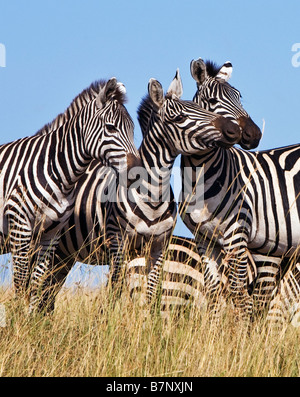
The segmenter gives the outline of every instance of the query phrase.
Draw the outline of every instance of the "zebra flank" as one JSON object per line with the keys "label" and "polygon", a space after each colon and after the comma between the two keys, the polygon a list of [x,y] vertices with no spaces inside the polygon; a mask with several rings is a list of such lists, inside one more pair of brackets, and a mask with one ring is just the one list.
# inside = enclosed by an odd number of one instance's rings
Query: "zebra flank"
{"label": "zebra flank", "polygon": [[[17,296],[27,290],[29,294],[29,311],[42,307],[49,292],[48,288],[52,274],[53,258],[61,230],[72,213],[75,199],[74,188],[77,181],[83,175],[93,158],[109,164],[119,171],[127,164],[127,153],[137,154],[133,142],[133,123],[123,104],[125,99],[123,85],[113,78],[106,82],[102,81],[94,83],[75,98],[69,107],[52,122],[48,124],[34,135],[0,146],[0,244],[2,253],[11,252],[14,270],[14,284]],[[39,290],[45,290],[41,295]]]}

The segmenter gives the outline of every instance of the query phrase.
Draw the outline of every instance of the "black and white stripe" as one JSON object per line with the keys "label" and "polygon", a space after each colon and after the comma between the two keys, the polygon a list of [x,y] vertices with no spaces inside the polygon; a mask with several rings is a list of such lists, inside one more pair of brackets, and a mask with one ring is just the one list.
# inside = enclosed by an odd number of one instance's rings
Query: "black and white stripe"
{"label": "black and white stripe", "polygon": [[63,226],[67,221],[73,210],[74,200],[74,186],[93,158],[100,160],[120,170],[126,168],[127,154],[137,154],[133,142],[133,123],[123,104],[125,87],[114,78],[106,82],[96,82],[76,97],[67,110],[33,136],[22,139],[0,146],[0,243],[3,248],[2,252],[11,252],[14,266],[14,285],[18,295],[30,285],[30,310],[38,306],[38,292],[48,281],[55,249]]}
{"label": "black and white stripe", "polygon": [[[181,80],[178,71],[165,96],[158,80],[150,79],[148,88],[149,94],[142,102],[138,111],[138,117],[142,126],[146,118],[147,120],[143,133],[143,140],[139,150],[140,158],[131,168],[128,173],[128,180],[119,180],[110,169],[92,163],[84,177],[77,183],[75,211],[63,231],[59,249],[61,267],[54,277],[58,286],[76,260],[90,264],[105,263],[111,264],[113,281],[118,280],[123,262],[128,256],[148,249],[149,259],[146,272],[149,276],[149,300],[156,288],[160,273],[163,250],[170,237],[176,217],[177,210],[170,184],[170,175],[175,159],[180,153],[191,154],[222,142],[227,143],[229,133],[232,140],[235,134],[235,141],[240,140],[240,132],[237,126],[224,118],[201,109],[200,106],[190,101],[183,101],[179,99],[182,93]],[[114,185],[116,190],[109,193],[109,187]]]}

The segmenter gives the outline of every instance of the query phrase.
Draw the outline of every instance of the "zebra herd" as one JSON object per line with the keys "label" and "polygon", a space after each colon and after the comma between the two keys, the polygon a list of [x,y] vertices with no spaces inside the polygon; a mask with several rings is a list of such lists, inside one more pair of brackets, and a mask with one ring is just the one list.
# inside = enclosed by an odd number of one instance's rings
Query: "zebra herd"
{"label": "zebra herd", "polygon": [[[114,78],[95,83],[76,97],[67,110],[35,135],[0,147],[0,242],[2,253],[11,252],[14,269],[14,283],[17,296],[25,293],[29,300],[29,311],[53,311],[56,296],[75,261],[93,264],[110,264],[112,288],[116,288],[124,279],[125,269],[138,269],[143,275],[137,277],[129,271],[128,287],[134,290],[146,283],[146,303],[154,301],[161,283],[162,304],[175,298],[180,306],[192,301],[205,303],[212,317],[218,317],[226,300],[230,299],[240,317],[247,320],[267,309],[269,319],[296,321],[300,299],[300,266],[299,262],[300,222],[300,145],[259,152],[248,151],[257,147],[261,138],[261,131],[243,108],[239,91],[228,83],[233,68],[229,61],[221,67],[201,59],[191,62],[191,74],[198,86],[193,101],[180,100],[183,93],[181,78],[178,70],[165,95],[160,83],[154,79],[149,80],[148,93],[138,108],[138,120],[144,137],[138,150],[133,143],[133,123],[124,105],[126,88]],[[175,160],[181,154],[182,200],[177,206],[170,183],[170,176]],[[195,237],[193,241],[171,235],[178,215]],[[170,289],[166,276],[174,280]],[[192,280],[197,280],[199,288],[194,288]],[[169,296],[175,288],[177,297]]]}

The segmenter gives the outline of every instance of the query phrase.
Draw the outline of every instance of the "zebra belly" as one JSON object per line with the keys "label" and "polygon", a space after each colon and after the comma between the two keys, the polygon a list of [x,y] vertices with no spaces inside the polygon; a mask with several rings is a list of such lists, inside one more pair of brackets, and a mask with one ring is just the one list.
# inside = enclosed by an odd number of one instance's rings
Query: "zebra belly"
{"label": "zebra belly", "polygon": [[281,255],[291,256],[296,251],[300,244],[300,225],[296,228],[295,226],[291,231],[291,233],[287,233],[285,229],[283,224],[282,227],[279,231],[273,230],[269,231],[267,235],[264,230],[258,230],[256,235],[254,239],[248,243],[248,248],[258,253],[265,254],[270,254],[276,256],[283,256]]}

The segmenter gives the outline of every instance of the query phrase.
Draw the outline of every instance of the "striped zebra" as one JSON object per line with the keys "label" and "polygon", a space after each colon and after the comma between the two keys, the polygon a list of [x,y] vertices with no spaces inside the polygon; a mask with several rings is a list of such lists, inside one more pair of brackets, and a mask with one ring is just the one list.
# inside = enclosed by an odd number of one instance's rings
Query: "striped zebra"
{"label": "striped zebra", "polygon": [[[196,215],[200,218],[205,215],[206,205],[207,185],[203,180],[209,178],[209,193],[213,198],[213,195],[221,191],[221,195],[229,191],[223,202],[230,198],[231,193],[235,193],[236,183],[230,186],[230,181],[235,181],[234,177],[238,174],[238,170],[233,170],[232,174],[228,173],[226,159],[232,157],[229,152],[239,150],[233,148],[226,150],[233,145],[229,144],[222,147],[209,148],[196,155],[188,156],[182,155],[181,166],[183,192],[179,209],[182,219],[189,229],[195,234],[198,231],[189,224],[192,216]],[[241,96],[238,90],[231,86],[228,81],[232,73],[232,66],[230,62],[226,62],[222,67],[218,67],[213,63],[209,61],[205,63],[202,59],[191,62],[191,73],[197,84],[197,90],[193,100],[207,110],[223,116],[240,126],[241,136],[239,143],[244,149],[250,149],[257,146],[261,138],[261,131],[253,121],[243,107],[240,100]],[[199,236],[199,251],[204,260],[208,263],[211,259],[210,254],[207,250],[207,245],[211,245],[211,236],[207,235]],[[209,161],[211,156],[212,160],[202,168],[203,174],[199,174],[197,167],[193,164],[199,157]],[[214,176],[220,174],[223,179],[228,175],[226,182],[232,190],[228,190],[228,187],[222,188],[223,180],[219,180]],[[151,113],[140,122],[143,131],[147,126]],[[212,310],[215,306],[214,297],[218,287],[215,285],[211,292],[212,298]],[[209,225],[210,232],[219,228],[215,225]],[[219,196],[216,196],[216,207],[219,203]],[[201,208],[204,200],[204,208],[202,213]],[[192,170],[192,172],[186,172],[186,170]],[[197,197],[196,191],[200,192]],[[205,194],[204,198],[201,192]],[[199,181],[196,180],[200,177]]]}
{"label": "striped zebra", "polygon": [[[165,259],[163,267],[160,306],[162,316],[166,318],[172,313],[176,313],[184,309],[193,307],[204,312],[207,308],[207,300],[208,288],[205,272],[209,272],[211,283],[220,285],[219,294],[220,307],[224,308],[228,302],[228,273],[224,262],[220,256],[217,258],[218,266],[214,266],[213,260],[209,264],[209,269],[202,263],[195,240],[173,235],[165,255]],[[282,325],[290,323],[295,327],[300,326],[300,264],[296,264],[293,268],[289,268],[281,278],[279,284],[273,289],[270,306],[266,317],[268,321]],[[147,280],[144,274],[145,257],[139,256],[128,263],[127,282],[131,298],[144,304],[147,285]],[[253,291],[257,276],[257,269],[256,262],[262,259],[258,256],[249,254],[249,259],[247,270],[247,288],[250,295]],[[273,259],[269,265],[273,267]]]}
{"label": "striped zebra", "polygon": [[[182,156],[181,165],[182,172],[187,167],[193,169],[192,178],[183,181],[183,188],[187,183],[196,189],[201,185],[203,192],[195,206],[190,197],[185,197],[180,207],[181,215],[184,223],[195,236],[202,261],[208,264],[211,259],[212,250],[220,252],[223,250],[228,260],[229,272],[228,276],[229,288],[234,303],[243,317],[247,318],[253,313],[253,300],[257,305],[258,309],[262,309],[269,300],[276,285],[276,275],[280,272],[282,267],[278,258],[284,257],[288,258],[297,255],[300,238],[299,216],[300,210],[299,188],[300,184],[300,144],[258,152],[248,152],[235,148],[225,150],[221,148],[212,148],[203,153],[191,156]],[[229,85],[227,81],[231,74],[232,66],[228,62],[221,68],[199,61],[191,63],[192,74],[197,80],[198,91],[194,99],[208,109],[236,120],[241,128],[244,142],[240,145],[247,149],[252,148],[259,142],[260,134],[251,127],[252,136],[258,135],[253,143],[249,142],[245,129],[248,123],[237,116],[241,107],[239,91]],[[259,270],[252,297],[247,290],[247,281],[248,249],[252,255],[257,255],[257,266]],[[211,310],[215,309],[218,285],[214,285],[210,292]],[[271,257],[275,258],[273,266],[264,266],[265,262],[271,263]]]}
{"label": "striped zebra", "polygon": [[147,117],[147,125],[143,130],[143,139],[139,149],[139,162],[129,171],[127,180],[117,179],[111,169],[92,162],[85,175],[78,181],[76,188],[76,199],[73,213],[63,230],[58,252],[57,269],[53,278],[53,297],[51,307],[53,308],[55,296],[69,271],[76,261],[92,264],[110,264],[112,271],[112,282],[119,280],[122,266],[128,255],[134,255],[138,252],[148,249],[149,259],[147,266],[147,274],[149,274],[149,291],[155,290],[159,276],[155,269],[160,269],[164,246],[172,233],[177,212],[177,207],[170,185],[170,174],[176,157],[181,153],[192,154],[219,144],[233,144],[240,140],[240,131],[237,125],[222,117],[206,111],[191,101],[180,100],[182,93],[182,83],[178,70],[165,96],[161,85],[156,79],[149,79],[148,94],[142,101],[138,111],[138,118],[141,124]]}
{"label": "striped zebra", "polygon": [[114,78],[106,82],[102,81],[96,82],[76,97],[64,113],[59,115],[52,123],[48,124],[35,135],[0,146],[0,237],[1,253],[11,252],[14,271],[14,284],[17,296],[27,290],[29,297],[29,312],[41,307],[43,299],[39,292],[50,282],[53,257],[62,228],[72,213],[75,197],[75,184],[93,159],[98,159],[120,171],[126,168],[127,158],[137,154],[133,141],[133,123],[124,105],[125,95],[125,87]]}

